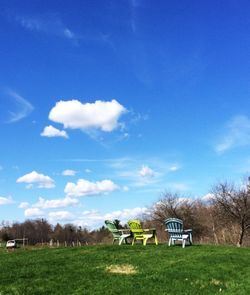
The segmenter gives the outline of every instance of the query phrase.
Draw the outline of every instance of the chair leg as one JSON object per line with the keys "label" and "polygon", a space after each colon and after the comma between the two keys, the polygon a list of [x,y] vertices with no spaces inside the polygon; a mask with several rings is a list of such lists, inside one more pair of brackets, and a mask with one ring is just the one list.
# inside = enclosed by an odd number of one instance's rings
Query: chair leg
{"label": "chair leg", "polygon": [[124,240],[122,237],[120,240],[119,238],[119,245],[121,245]]}
{"label": "chair leg", "polygon": [[185,248],[185,241],[187,240],[183,239],[182,242],[182,248]]}
{"label": "chair leg", "polygon": [[132,241],[132,247],[134,245],[135,239],[134,237]]}
{"label": "chair leg", "polygon": [[148,239],[148,238],[144,238],[146,239],[143,239],[143,244],[145,247]]}
{"label": "chair leg", "polygon": [[158,240],[156,234],[154,238],[155,238],[155,244],[158,245]]}
{"label": "chair leg", "polygon": [[172,242],[170,237],[169,241],[168,246],[171,246],[171,242]]}
{"label": "chair leg", "polygon": [[191,246],[193,242],[192,239],[192,233],[190,233],[189,238],[190,244]]}

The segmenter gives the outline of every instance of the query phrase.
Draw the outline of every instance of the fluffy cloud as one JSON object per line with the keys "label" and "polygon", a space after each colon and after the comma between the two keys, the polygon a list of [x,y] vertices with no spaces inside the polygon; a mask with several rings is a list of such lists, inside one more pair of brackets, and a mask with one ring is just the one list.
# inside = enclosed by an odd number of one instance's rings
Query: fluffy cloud
{"label": "fluffy cloud", "polygon": [[150,168],[147,166],[142,166],[141,170],[139,171],[139,175],[142,177],[150,177],[148,178],[155,176],[155,172]]}
{"label": "fluffy cloud", "polygon": [[220,143],[216,145],[215,149],[217,153],[222,153],[230,149],[237,147],[250,145],[250,120],[248,117],[244,116],[235,116],[228,122],[225,128],[225,134],[222,138],[222,139]]}
{"label": "fluffy cloud", "polygon": [[51,208],[57,208],[70,206],[75,205],[78,203],[78,200],[67,197],[63,199],[45,200],[44,198],[40,197],[38,202],[37,203],[33,205],[33,207],[38,208],[46,209]]}
{"label": "fluffy cloud", "polygon": [[95,210],[84,211],[80,217],[75,222],[77,225],[86,226],[93,228],[103,225],[104,221],[104,220],[109,219],[111,220],[118,219],[122,222],[120,223],[125,223],[130,219],[135,219],[141,216],[149,213],[148,209],[146,208],[142,208],[138,207],[136,208],[126,209],[114,211],[110,213],[102,214],[99,211]]}
{"label": "fluffy cloud", "polygon": [[213,200],[214,198],[214,194],[210,193],[209,193],[205,195],[201,198],[204,202],[209,202]]}
{"label": "fluffy cloud", "polygon": [[29,207],[29,203],[27,202],[21,202],[18,207],[18,208],[25,209]]}
{"label": "fluffy cloud", "polygon": [[61,137],[68,138],[68,137],[67,133],[63,130],[62,131],[50,125],[48,126],[46,126],[43,131],[40,135],[44,137]]}
{"label": "fluffy cloud", "polygon": [[144,207],[145,208],[135,207],[137,208],[130,209],[126,209],[110,212],[112,213],[105,214],[105,219],[112,219],[110,220],[118,219],[122,221],[123,222],[125,222],[130,219],[134,219],[138,217],[139,216],[144,215],[148,213],[148,209]]}
{"label": "fluffy cloud", "polygon": [[126,108],[119,103],[115,100],[109,101],[102,101],[98,100],[94,103],[82,103],[77,100],[71,100],[69,101],[61,101],[57,102],[55,106],[51,110],[49,114],[49,119],[55,122],[63,124],[65,129],[66,128],[87,130],[92,129],[100,129],[103,131],[108,132],[112,131],[119,126],[118,120],[121,115],[126,112]]}
{"label": "fluffy cloud", "polygon": [[62,175],[67,176],[75,176],[77,172],[73,170],[67,169],[68,170],[64,170],[62,173]]}
{"label": "fluffy cloud", "polygon": [[33,184],[37,184],[38,188],[51,188],[55,187],[54,180],[49,177],[35,171],[32,171],[32,172],[25,175],[17,179],[17,183],[27,183],[29,189]]}
{"label": "fluffy cloud", "polygon": [[14,202],[11,196],[7,197],[0,196],[0,206],[3,205],[7,205],[15,203]]}
{"label": "fluffy cloud", "polygon": [[70,212],[66,211],[57,211],[55,212],[51,212],[48,214],[49,218],[49,220],[53,222],[57,221],[61,221],[65,220],[64,221],[70,220],[74,217],[73,216]]}
{"label": "fluffy cloud", "polygon": [[104,180],[95,182],[91,182],[87,180],[83,179],[79,179],[77,183],[76,184],[71,182],[67,183],[66,188],[65,186],[64,192],[70,197],[78,197],[90,195],[97,195],[103,193],[107,193],[112,192],[118,189],[118,186],[115,184],[110,180]]}
{"label": "fluffy cloud", "polygon": [[38,208],[29,208],[24,211],[24,215],[27,217],[40,217],[44,215],[44,212]]}

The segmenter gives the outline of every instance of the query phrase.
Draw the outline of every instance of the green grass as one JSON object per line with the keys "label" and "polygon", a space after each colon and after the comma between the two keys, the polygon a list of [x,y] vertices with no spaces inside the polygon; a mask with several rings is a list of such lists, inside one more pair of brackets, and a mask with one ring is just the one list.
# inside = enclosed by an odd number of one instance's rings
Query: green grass
{"label": "green grass", "polygon": [[[19,250],[12,252],[0,251],[0,295],[59,294],[85,294],[175,294],[250,294],[250,249],[225,246],[194,246],[183,249],[179,246],[171,247],[164,245],[148,245],[144,247],[140,244],[133,246],[129,245],[117,246],[87,246],[79,248],[68,248],[33,250]],[[124,270],[129,273],[111,273],[112,268],[115,271]]]}

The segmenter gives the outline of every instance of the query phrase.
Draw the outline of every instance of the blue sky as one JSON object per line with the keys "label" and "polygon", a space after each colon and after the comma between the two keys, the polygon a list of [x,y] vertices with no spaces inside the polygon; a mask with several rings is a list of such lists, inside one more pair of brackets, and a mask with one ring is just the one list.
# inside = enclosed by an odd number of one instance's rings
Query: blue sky
{"label": "blue sky", "polygon": [[71,1],[11,0],[0,2],[0,32],[1,36],[0,83],[0,220],[22,221],[28,218],[46,218],[52,223],[74,223],[92,228],[101,224],[105,218],[117,218],[125,221],[145,212],[166,190],[177,191],[192,198],[206,196],[215,182],[225,179],[238,182],[249,173],[250,161],[250,83],[250,30],[249,13],[250,5],[248,1],[175,1],[127,0],[115,1],[77,0]]}

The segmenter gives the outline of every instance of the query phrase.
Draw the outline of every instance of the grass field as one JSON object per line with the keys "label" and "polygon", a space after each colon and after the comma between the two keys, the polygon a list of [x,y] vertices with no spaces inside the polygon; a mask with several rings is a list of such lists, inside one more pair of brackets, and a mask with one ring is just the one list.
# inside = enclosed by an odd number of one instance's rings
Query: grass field
{"label": "grass field", "polygon": [[25,250],[20,249],[13,252],[0,251],[0,295],[14,295],[21,294],[25,295],[56,294],[165,294],[250,294],[250,249],[225,246],[194,246],[183,249],[179,246],[169,247],[165,245],[148,245],[144,247],[140,245],[124,245],[120,246],[86,246],[79,248],[69,248]]}

